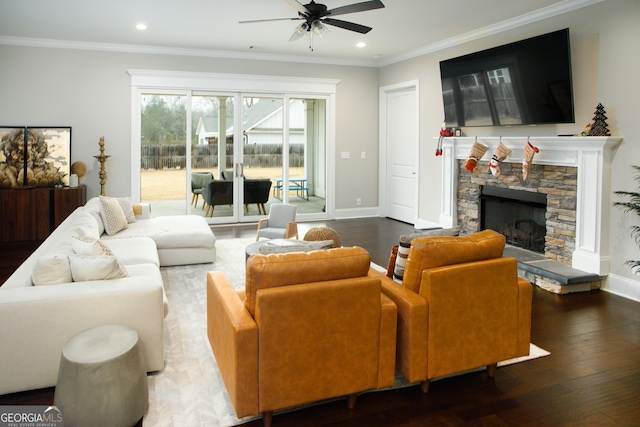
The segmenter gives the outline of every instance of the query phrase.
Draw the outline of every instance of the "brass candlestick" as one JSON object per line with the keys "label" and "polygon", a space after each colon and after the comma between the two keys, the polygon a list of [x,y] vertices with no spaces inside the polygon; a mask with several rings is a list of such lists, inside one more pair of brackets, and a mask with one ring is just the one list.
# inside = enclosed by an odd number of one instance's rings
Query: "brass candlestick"
{"label": "brass candlestick", "polygon": [[99,173],[101,189],[100,195],[105,197],[104,186],[106,181],[106,177],[105,162],[110,156],[104,154],[104,137],[101,137],[99,142],[100,150],[100,156],[93,156],[100,161],[100,171]]}

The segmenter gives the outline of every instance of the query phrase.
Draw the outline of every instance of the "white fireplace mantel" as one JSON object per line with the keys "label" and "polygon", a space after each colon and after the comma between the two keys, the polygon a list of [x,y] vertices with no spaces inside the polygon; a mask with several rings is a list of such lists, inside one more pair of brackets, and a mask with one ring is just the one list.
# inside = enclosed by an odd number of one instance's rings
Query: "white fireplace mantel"
{"label": "white fireplace mantel", "polygon": [[[621,142],[623,138],[602,137],[478,137],[477,142],[489,147],[483,159],[488,161],[500,142],[512,151],[505,162],[514,163],[521,163],[527,138],[531,144],[539,149],[533,160],[532,164],[578,167],[575,250],[572,256],[572,267],[580,270],[601,275],[608,275],[610,266],[608,228],[610,204],[611,152]],[[440,226],[445,227],[455,226],[457,222],[457,192],[458,160],[467,158],[476,139],[472,137],[456,137],[443,139],[443,158],[442,174],[443,190],[441,203]]]}

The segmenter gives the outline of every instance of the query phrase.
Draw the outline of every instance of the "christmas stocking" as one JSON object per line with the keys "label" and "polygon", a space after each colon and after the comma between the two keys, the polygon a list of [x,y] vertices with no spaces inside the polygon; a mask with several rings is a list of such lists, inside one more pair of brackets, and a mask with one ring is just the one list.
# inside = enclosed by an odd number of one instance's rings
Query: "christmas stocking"
{"label": "christmas stocking", "polygon": [[527,180],[528,176],[528,170],[531,163],[535,154],[539,152],[539,148],[532,146],[528,140],[524,149],[523,164],[522,168],[523,174],[523,178],[522,176],[523,181]]}
{"label": "christmas stocking", "polygon": [[473,173],[479,161],[485,154],[488,148],[481,144],[477,143],[477,138],[472,147],[471,151],[468,158],[465,162],[464,167],[471,173]]}
{"label": "christmas stocking", "polygon": [[489,163],[489,169],[495,177],[499,177],[501,173],[499,164],[507,158],[511,152],[509,149],[500,142],[498,147],[497,147],[495,152],[492,157],[491,161]]}

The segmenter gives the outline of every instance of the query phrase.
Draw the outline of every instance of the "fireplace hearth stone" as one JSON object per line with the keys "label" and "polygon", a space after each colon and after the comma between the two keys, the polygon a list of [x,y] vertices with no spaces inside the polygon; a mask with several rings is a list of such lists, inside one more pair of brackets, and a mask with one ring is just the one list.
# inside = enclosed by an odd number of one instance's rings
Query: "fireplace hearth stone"
{"label": "fireplace hearth stone", "polygon": [[503,256],[516,258],[518,262],[518,276],[543,289],[556,294],[565,294],[579,292],[583,292],[600,289],[603,278],[596,274],[584,272],[573,268],[565,264],[545,258],[543,255],[534,252],[508,245],[505,249]]}

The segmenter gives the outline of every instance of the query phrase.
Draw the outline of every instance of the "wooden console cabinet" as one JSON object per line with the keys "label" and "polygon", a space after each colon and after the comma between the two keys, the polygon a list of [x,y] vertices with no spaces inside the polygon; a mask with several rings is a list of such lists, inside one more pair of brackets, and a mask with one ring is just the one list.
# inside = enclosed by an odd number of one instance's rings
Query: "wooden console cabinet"
{"label": "wooden console cabinet", "polygon": [[25,189],[0,189],[0,242],[39,241],[45,240],[54,229],[74,210],[86,202],[86,186],[81,186],[74,188],[63,188],[41,187]]}

